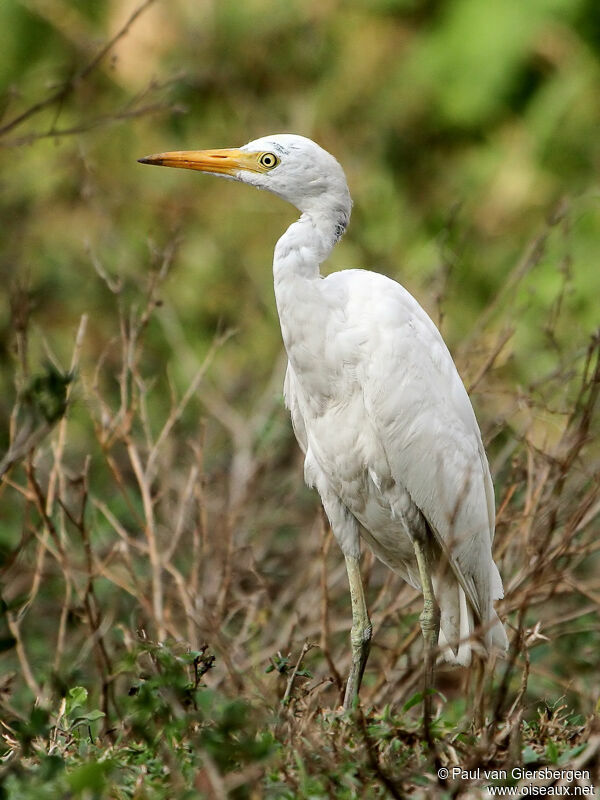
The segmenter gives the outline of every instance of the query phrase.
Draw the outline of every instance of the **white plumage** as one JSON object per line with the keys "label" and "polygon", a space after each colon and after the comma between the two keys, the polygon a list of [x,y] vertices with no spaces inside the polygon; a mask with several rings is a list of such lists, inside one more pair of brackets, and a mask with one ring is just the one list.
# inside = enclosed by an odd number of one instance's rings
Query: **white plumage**
{"label": "white plumage", "polygon": [[432,672],[431,647],[438,643],[446,660],[469,664],[476,628],[487,649],[506,650],[508,640],[492,604],[502,596],[502,583],[491,552],[494,529],[494,491],[480,433],[469,398],[438,329],[413,297],[399,283],[374,272],[352,269],[321,277],[319,268],[349,223],[351,200],[343,170],[336,159],[308,138],[287,134],[263,137],[238,149],[159,154],[142,162],[197,169],[235,179],[271,191],[299,208],[301,216],[277,242],[274,257],[274,287],[283,338],[289,360],[284,391],[296,436],[305,456],[305,480],[317,489],[347,563],[353,607],[353,663],[344,704],[349,707],[356,698],[368,652],[371,631],[358,570],[361,538],[385,564],[424,593],[423,631]]}

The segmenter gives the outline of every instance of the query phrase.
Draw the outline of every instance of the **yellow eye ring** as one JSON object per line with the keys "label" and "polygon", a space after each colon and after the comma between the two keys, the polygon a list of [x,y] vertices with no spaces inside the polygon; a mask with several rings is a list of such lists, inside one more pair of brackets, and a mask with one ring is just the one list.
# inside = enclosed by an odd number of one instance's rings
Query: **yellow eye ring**
{"label": "yellow eye ring", "polygon": [[280,159],[273,153],[269,152],[259,154],[261,155],[258,158],[258,163],[265,169],[269,170],[273,169],[280,163]]}

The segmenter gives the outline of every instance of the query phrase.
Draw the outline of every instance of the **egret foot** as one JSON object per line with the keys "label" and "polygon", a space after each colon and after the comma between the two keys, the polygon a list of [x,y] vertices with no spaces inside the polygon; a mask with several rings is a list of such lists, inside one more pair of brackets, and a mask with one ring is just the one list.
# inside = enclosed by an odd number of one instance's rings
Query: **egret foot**
{"label": "egret foot", "polygon": [[357,701],[361,683],[369,652],[372,633],[372,627],[368,614],[360,572],[360,565],[359,558],[345,556],[347,570],[350,589],[353,623],[351,631],[352,664],[346,687],[343,706],[345,711],[351,710]]}

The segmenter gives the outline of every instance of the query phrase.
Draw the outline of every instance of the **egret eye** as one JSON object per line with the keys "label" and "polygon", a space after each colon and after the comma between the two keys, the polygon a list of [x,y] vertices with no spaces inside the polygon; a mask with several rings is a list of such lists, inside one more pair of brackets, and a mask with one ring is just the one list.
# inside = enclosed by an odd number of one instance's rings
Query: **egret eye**
{"label": "egret eye", "polygon": [[259,164],[263,167],[268,170],[275,168],[280,162],[280,159],[274,154],[269,152],[265,152],[260,155],[258,159]]}

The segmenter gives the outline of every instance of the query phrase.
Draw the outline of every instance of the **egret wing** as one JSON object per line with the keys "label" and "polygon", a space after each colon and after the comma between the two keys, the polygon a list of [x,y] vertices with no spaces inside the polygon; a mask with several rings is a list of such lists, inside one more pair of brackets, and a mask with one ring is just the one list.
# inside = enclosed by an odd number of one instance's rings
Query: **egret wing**
{"label": "egret wing", "polygon": [[490,552],[494,529],[494,494],[489,469],[473,409],[450,354],[437,328],[412,296],[400,285],[378,274],[354,270],[334,274],[327,279],[346,292],[346,317],[369,332],[363,339],[359,376],[368,421],[385,453],[389,474],[380,476],[382,484],[389,480],[406,490],[427,521],[474,610],[483,621],[490,617],[493,599],[503,596],[501,581]]}

